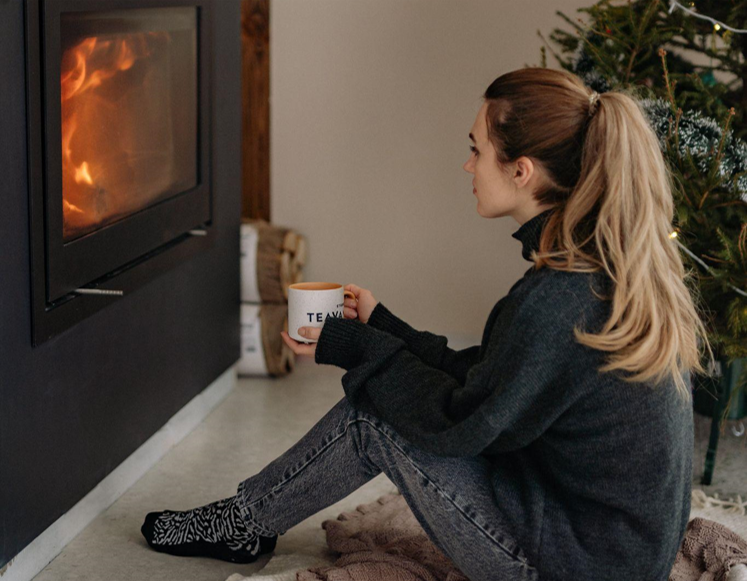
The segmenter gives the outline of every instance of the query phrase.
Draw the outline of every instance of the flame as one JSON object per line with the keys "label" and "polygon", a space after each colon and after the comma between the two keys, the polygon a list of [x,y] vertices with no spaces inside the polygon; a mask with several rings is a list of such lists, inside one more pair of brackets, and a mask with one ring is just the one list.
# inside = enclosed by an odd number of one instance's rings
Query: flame
{"label": "flame", "polygon": [[[102,127],[99,119],[91,118],[89,114],[96,99],[105,100],[99,94],[99,90],[106,89],[108,82],[116,82],[117,76],[133,70],[138,61],[150,56],[154,48],[151,41],[170,37],[166,32],[143,32],[117,35],[113,38],[92,37],[86,38],[63,52],[60,77],[62,122],[61,127],[61,141],[63,188],[63,232],[96,226],[104,217],[102,212],[112,207],[107,198],[103,204],[100,195],[110,197],[115,194],[98,185],[93,176],[103,177],[106,173],[108,163],[103,153],[87,159],[77,158],[74,145],[76,132],[80,133],[78,143],[88,139],[95,144],[107,130],[117,136],[117,127]],[[136,118],[136,111],[122,112],[117,122],[125,123],[122,119]],[[109,107],[116,107],[117,103],[108,103]]]}
{"label": "flame", "polygon": [[75,178],[76,183],[86,183],[90,185],[94,183],[90,175],[87,162],[83,162],[80,167],[75,170]]}
{"label": "flame", "polygon": [[[66,57],[74,59],[74,64],[70,70],[61,72],[61,98],[62,102],[72,98],[81,93],[101,85],[103,81],[114,76],[119,72],[129,70],[134,64],[137,59],[130,41],[126,38],[111,40],[99,41],[97,37],[92,37],[83,41],[75,47],[66,51],[63,61]],[[113,60],[106,67],[88,71],[88,63],[104,55],[113,55]]]}
{"label": "flame", "polygon": [[83,211],[75,205],[71,204],[65,200],[63,200],[63,211],[67,213],[68,212],[73,213],[83,213]]}

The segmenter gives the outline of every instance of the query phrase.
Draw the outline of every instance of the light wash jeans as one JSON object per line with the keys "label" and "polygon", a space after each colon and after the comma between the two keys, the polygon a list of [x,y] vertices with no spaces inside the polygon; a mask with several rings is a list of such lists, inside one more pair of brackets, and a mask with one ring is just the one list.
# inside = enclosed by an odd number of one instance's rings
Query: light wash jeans
{"label": "light wash jeans", "polygon": [[239,506],[249,528],[263,535],[281,534],[310,516],[346,497],[383,471],[396,486],[429,538],[471,581],[538,580],[537,570],[527,562],[525,554],[508,531],[500,529],[496,501],[490,483],[490,465],[484,457],[450,458],[433,455],[416,448],[397,434],[391,426],[370,414],[355,410],[344,397],[293,446],[255,475],[240,483],[238,488]]}

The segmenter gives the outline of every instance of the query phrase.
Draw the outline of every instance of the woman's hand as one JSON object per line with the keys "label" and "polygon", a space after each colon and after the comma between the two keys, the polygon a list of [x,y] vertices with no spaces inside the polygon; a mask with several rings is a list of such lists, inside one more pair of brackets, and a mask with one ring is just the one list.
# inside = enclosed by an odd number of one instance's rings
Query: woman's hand
{"label": "woman's hand", "polygon": [[355,294],[357,301],[349,298],[345,298],[345,308],[344,310],[345,318],[357,318],[363,323],[367,323],[378,302],[369,290],[365,289],[353,284],[348,284],[343,289],[351,291]]}
{"label": "woman's hand", "polygon": [[[375,307],[378,303],[370,291],[353,284],[347,284],[343,289],[353,292],[357,300],[347,297],[344,300],[343,318],[350,319],[358,318],[362,323],[367,323]],[[306,344],[295,340],[285,331],[280,331],[284,341],[296,355],[307,355],[315,357],[317,343]],[[301,327],[297,330],[300,335],[317,342],[322,331],[322,327]]]}
{"label": "woman's hand", "polygon": [[[306,344],[297,341],[290,337],[286,331],[281,331],[281,335],[286,343],[296,355],[308,355],[315,358],[315,354],[317,343]],[[323,328],[317,327],[301,327],[297,330],[299,334],[317,342]]]}

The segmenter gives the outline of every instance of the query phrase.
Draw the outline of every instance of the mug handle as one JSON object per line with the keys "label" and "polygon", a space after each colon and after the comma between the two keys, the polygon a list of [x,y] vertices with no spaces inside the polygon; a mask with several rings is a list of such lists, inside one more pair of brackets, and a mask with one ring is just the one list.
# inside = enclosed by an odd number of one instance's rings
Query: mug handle
{"label": "mug handle", "polygon": [[[344,290],[344,296],[349,296],[357,301],[357,298],[353,292],[348,290]],[[306,344],[313,344],[317,342],[315,341],[310,341],[312,342],[306,341],[302,341]]]}

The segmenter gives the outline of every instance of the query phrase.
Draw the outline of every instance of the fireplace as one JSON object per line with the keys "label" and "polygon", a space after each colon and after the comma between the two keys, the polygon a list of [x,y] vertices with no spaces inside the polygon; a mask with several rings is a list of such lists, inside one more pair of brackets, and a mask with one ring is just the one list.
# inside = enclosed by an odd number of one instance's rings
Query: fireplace
{"label": "fireplace", "polygon": [[[0,485],[0,579],[16,578],[54,554],[46,551],[50,527],[100,485],[103,479],[129,458],[187,404],[217,380],[228,391],[241,353],[239,246],[241,211],[242,125],[241,0],[193,2],[45,2],[41,0],[0,0],[0,168],[2,199],[0,222]],[[118,182],[143,192],[137,203],[118,214],[94,213],[83,233],[70,230],[67,242],[63,230],[62,68],[73,63],[63,59],[63,42],[78,47],[89,27],[100,38],[116,40],[139,31],[160,38],[163,30],[145,9],[188,8],[195,16],[169,18],[173,26],[195,23],[193,44],[193,80],[174,61],[175,51],[183,53],[185,38],[177,39],[173,52],[166,43],[148,46],[158,76],[179,75],[180,83],[193,84],[197,95],[191,141],[180,132],[170,145],[164,140],[146,145],[169,153],[155,170],[129,159],[131,177],[103,178],[100,169],[104,152],[121,159],[131,150],[77,151],[82,133],[71,135],[70,162],[85,175],[84,161],[92,182],[107,190],[118,191]],[[150,236],[147,245],[101,270],[93,246],[79,260],[66,259],[64,252],[99,234],[103,256],[116,251],[134,247]],[[137,105],[150,124],[188,125],[185,110],[151,115]],[[80,269],[96,264],[99,271],[75,281],[78,274],[53,271],[59,258]],[[127,50],[113,42],[108,50],[125,51],[119,64],[144,80],[149,72],[127,65]],[[94,295],[77,293],[76,289],[123,291],[123,295]],[[147,191],[140,176],[152,171],[157,187]],[[192,209],[199,214],[181,223],[168,221]],[[131,222],[137,227],[130,238],[116,229]],[[182,87],[177,96],[189,110],[187,90]],[[162,206],[169,210],[156,219],[147,215]],[[86,128],[104,143],[103,128]],[[184,159],[195,155],[194,170],[185,169]],[[187,201],[202,186],[209,195]],[[82,14],[63,26],[65,14]],[[59,55],[54,57],[52,38],[59,42]],[[50,72],[51,60],[57,60],[61,70]],[[135,136],[119,135],[115,141],[124,143]],[[114,127],[118,119],[109,117],[104,125]],[[56,294],[48,280],[64,289]],[[111,86],[105,96],[110,99],[116,91]],[[127,98],[142,102],[136,92]],[[96,59],[112,60],[104,52]],[[159,84],[161,94],[171,90]]]}
{"label": "fireplace", "polygon": [[155,277],[213,245],[211,180],[210,37],[211,2],[207,0],[28,0],[26,8],[30,238],[32,270],[32,341],[37,346],[132,292]]}

